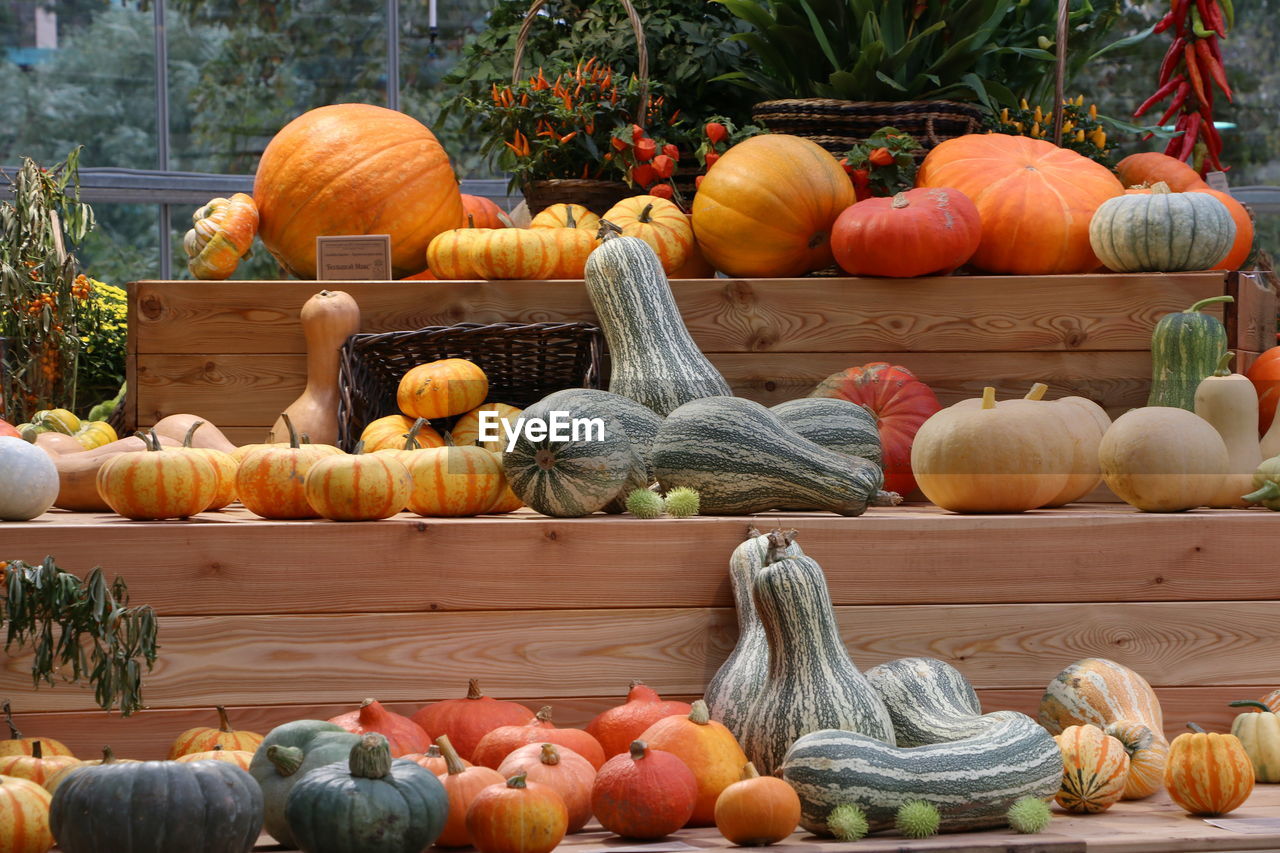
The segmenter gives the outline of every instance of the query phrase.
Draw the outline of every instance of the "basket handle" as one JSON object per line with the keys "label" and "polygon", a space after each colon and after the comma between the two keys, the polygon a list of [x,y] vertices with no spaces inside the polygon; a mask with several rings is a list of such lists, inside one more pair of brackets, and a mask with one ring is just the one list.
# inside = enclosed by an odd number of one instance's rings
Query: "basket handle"
{"label": "basket handle", "polygon": [[[638,56],[637,76],[640,86],[640,95],[636,115],[636,123],[644,127],[649,101],[649,75],[647,46],[642,24],[638,15],[630,0],[619,0],[626,11],[637,44]],[[519,81],[520,68],[530,31],[546,0],[534,0],[526,14],[516,39],[513,62],[512,85],[516,85]]]}

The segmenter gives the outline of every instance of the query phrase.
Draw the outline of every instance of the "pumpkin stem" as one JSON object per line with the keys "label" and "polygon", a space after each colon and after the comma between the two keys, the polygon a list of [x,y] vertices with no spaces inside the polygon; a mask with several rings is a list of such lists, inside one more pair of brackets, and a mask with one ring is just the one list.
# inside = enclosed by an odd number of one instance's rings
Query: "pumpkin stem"
{"label": "pumpkin stem", "polygon": [[1172,190],[1166,182],[1162,181],[1158,181],[1154,184],[1150,186],[1150,191],[1153,194],[1171,194]]}
{"label": "pumpkin stem", "polygon": [[231,725],[229,719],[226,709],[224,706],[219,705],[215,707],[219,716],[220,730],[225,733],[232,733],[234,730]]}
{"label": "pumpkin stem", "polygon": [[748,527],[745,539],[750,540],[758,537],[762,535],[758,528],[752,525]]}
{"label": "pumpkin stem", "polygon": [[1048,389],[1048,385],[1036,381],[1024,397],[1024,400],[1041,401]]}
{"label": "pumpkin stem", "polygon": [[744,780],[760,777],[758,771],[753,762],[748,762],[743,768],[741,775],[741,779]]}
{"label": "pumpkin stem", "polygon": [[903,497],[899,493],[888,491],[878,490],[871,498],[868,502],[869,506],[877,507],[896,506],[903,502]]}
{"label": "pumpkin stem", "polygon": [[983,390],[981,408],[985,410],[990,409],[994,409],[996,405],[995,398],[995,389],[991,386],[986,386]]}
{"label": "pumpkin stem", "polygon": [[417,450],[422,448],[418,438],[420,431],[427,422],[426,418],[419,417],[415,421],[408,433],[404,434],[405,444],[403,450]]}
{"label": "pumpkin stem", "polygon": [[1192,721],[1186,724],[1189,729],[1194,732],[1203,734],[1207,733],[1205,729]]}
{"label": "pumpkin stem", "polygon": [[578,226],[573,210],[573,205],[571,204],[566,205],[566,228],[576,229]]}
{"label": "pumpkin stem", "polygon": [[645,686],[643,681],[639,679],[634,679],[630,681],[628,689],[629,691],[634,689],[639,686]]}
{"label": "pumpkin stem", "polygon": [[301,447],[300,438],[287,412],[281,415],[289,434],[290,440],[290,447],[295,450]]}
{"label": "pumpkin stem", "polygon": [[194,434],[198,428],[204,425],[205,422],[201,420],[197,420],[192,423],[185,434],[182,446],[185,448],[191,448]]}
{"label": "pumpkin stem", "polygon": [[113,751],[110,745],[105,745],[102,750],[102,764],[116,763],[116,759]]}
{"label": "pumpkin stem", "polygon": [[478,679],[474,678],[470,678],[468,684],[468,690],[465,698],[472,700],[477,700],[483,698],[483,695],[479,687]]}
{"label": "pumpkin stem", "polygon": [[1220,303],[1234,303],[1234,297],[1227,295],[1221,295],[1207,298],[1199,301],[1190,306],[1184,313],[1196,313],[1206,306],[1211,304]]}
{"label": "pumpkin stem", "polygon": [[905,193],[903,192],[899,192],[893,196],[891,205],[892,209],[902,209],[909,206],[910,202]]}
{"label": "pumpkin stem", "polygon": [[651,215],[653,204],[648,202],[637,217],[637,221],[640,223],[650,223],[652,219]]}
{"label": "pumpkin stem", "polygon": [[602,218],[597,234],[597,239],[603,242],[621,236],[622,232],[621,228],[611,221]]}
{"label": "pumpkin stem", "polygon": [[647,755],[648,749],[646,742],[639,740],[635,740],[630,744],[629,751],[631,758],[636,761],[643,759]]}
{"label": "pumpkin stem", "polygon": [[266,756],[281,776],[287,777],[296,773],[301,766],[305,758],[305,753],[300,748],[275,745],[270,745],[265,752]]}
{"label": "pumpkin stem", "polygon": [[460,757],[451,743],[447,735],[441,735],[436,740],[436,744],[439,748],[440,753],[445,759],[448,775],[457,775],[463,773],[466,768],[461,761]]}
{"label": "pumpkin stem", "polygon": [[534,718],[529,725],[540,725],[545,724],[550,725],[552,720],[552,707],[549,705],[543,705],[537,712]]}
{"label": "pumpkin stem", "polygon": [[707,703],[702,699],[698,699],[692,705],[692,709],[687,718],[694,724],[702,726],[709,725],[710,717],[709,709]]}
{"label": "pumpkin stem", "polygon": [[443,757],[439,747],[434,742],[428,746],[425,756],[429,758],[436,758]]}
{"label": "pumpkin stem", "polygon": [[222,744],[219,743],[214,745],[211,751],[223,751],[224,748]]}
{"label": "pumpkin stem", "polygon": [[1274,481],[1268,481],[1259,489],[1243,496],[1241,499],[1251,503],[1258,503],[1280,499],[1280,486]]}
{"label": "pumpkin stem", "polygon": [[1239,700],[1228,703],[1230,707],[1252,707],[1260,710],[1264,712],[1271,712],[1270,707],[1263,703],[1255,700]]}
{"label": "pumpkin stem", "polygon": [[43,752],[42,741],[36,740],[32,742],[31,756],[36,759],[43,759]]}
{"label": "pumpkin stem", "polygon": [[776,529],[767,534],[768,548],[763,563],[766,566],[771,565],[782,559],[781,554],[791,543],[794,537],[788,538],[781,529]]}
{"label": "pumpkin stem", "polygon": [[4,715],[4,720],[10,731],[10,739],[21,739],[22,735],[15,725],[12,716],[10,701],[6,699],[3,703],[2,707]]}
{"label": "pumpkin stem", "polygon": [[554,744],[546,743],[541,745],[540,760],[542,764],[549,765],[556,765],[560,763],[560,756]]}
{"label": "pumpkin stem", "polygon": [[358,440],[351,453],[351,455],[360,455],[364,453],[365,449],[365,442],[362,440]]}
{"label": "pumpkin stem", "polygon": [[1234,358],[1235,354],[1232,350],[1226,350],[1217,362],[1216,368],[1213,374],[1216,377],[1224,377],[1232,375],[1232,371],[1228,367],[1230,361]]}
{"label": "pumpkin stem", "polygon": [[368,733],[363,735],[358,743],[352,747],[348,763],[351,776],[361,778],[380,779],[389,775],[392,761],[390,753],[389,743],[386,737],[377,733]]}
{"label": "pumpkin stem", "polygon": [[527,788],[527,772],[523,771],[518,774],[508,779],[506,784],[508,788],[519,789],[523,789]]}

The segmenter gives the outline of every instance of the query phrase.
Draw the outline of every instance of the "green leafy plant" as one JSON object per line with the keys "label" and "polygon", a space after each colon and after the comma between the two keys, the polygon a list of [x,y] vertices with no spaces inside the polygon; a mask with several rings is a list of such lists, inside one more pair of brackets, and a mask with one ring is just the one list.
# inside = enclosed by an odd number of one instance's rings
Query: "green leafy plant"
{"label": "green leafy plant", "polygon": [[87,282],[89,290],[89,310],[81,325],[82,356],[78,363],[77,392],[84,405],[95,405],[111,399],[117,395],[124,382],[127,344],[127,296],[124,289],[89,278]]}
{"label": "green leafy plant", "polygon": [[57,566],[51,555],[39,565],[31,565],[19,560],[0,562],[6,593],[0,608],[0,615],[7,624],[6,652],[16,645],[31,647],[34,653],[31,670],[34,685],[55,683],[55,675],[62,681],[77,682],[83,679],[95,688],[95,701],[106,711],[118,706],[123,717],[142,709],[141,677],[144,665],[149,672],[157,656],[157,625],[154,611],[148,605],[130,606],[127,584],[119,576],[109,585],[101,569],[95,566],[83,580]]}
{"label": "green leafy plant", "polygon": [[[1094,104],[1084,107],[1084,96],[1080,95],[1076,99],[1064,101],[1062,106],[1063,131],[1060,145],[1107,166],[1112,166],[1107,132]],[[1043,110],[1038,104],[1031,108],[1024,99],[1015,109],[1003,108],[999,116],[987,119],[988,127],[998,133],[1026,136],[1054,141],[1055,112]]]}
{"label": "green leafy plant", "polygon": [[914,153],[920,149],[919,143],[912,137],[892,127],[884,127],[851,148],[840,163],[850,176],[854,185],[857,200],[873,197],[891,196],[912,188],[918,166]]}

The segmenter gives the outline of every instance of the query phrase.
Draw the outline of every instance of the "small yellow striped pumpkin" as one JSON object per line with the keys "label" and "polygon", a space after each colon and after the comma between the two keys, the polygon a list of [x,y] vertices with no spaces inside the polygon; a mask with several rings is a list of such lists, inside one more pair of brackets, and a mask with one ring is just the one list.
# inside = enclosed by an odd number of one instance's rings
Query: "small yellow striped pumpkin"
{"label": "small yellow striped pumpkin", "polygon": [[457,420],[450,432],[453,443],[458,446],[478,445],[491,451],[500,452],[505,449],[507,438],[501,423],[495,425],[498,438],[493,440],[480,441],[480,415],[485,412],[494,412],[499,420],[513,427],[524,410],[502,403],[486,403],[469,411]]}
{"label": "small yellow striped pumpkin", "polygon": [[413,484],[407,507],[411,512],[430,517],[453,517],[478,515],[487,512],[500,498],[504,481],[502,463],[498,455],[478,446],[433,448],[416,452],[409,468]]}
{"label": "small yellow striped pumpkin", "polygon": [[211,463],[198,454],[177,450],[165,450],[153,436],[145,437],[147,452],[121,453],[109,460],[97,472],[96,485],[100,496],[114,512],[129,519],[152,520],[189,517],[206,509],[214,499],[218,485],[217,477]]}
{"label": "small yellow striped pumpkin", "polygon": [[103,751],[103,758],[79,762],[73,765],[69,765],[59,770],[46,779],[43,786],[51,795],[55,793],[59,785],[73,772],[81,767],[117,763],[139,763],[138,759],[117,758],[109,746],[104,746]]}
{"label": "small yellow striped pumpkin", "polygon": [[690,220],[676,204],[669,200],[650,195],[641,195],[624,199],[612,207],[603,218],[619,227],[623,235],[639,238],[650,246],[657,255],[666,273],[671,273],[683,267],[695,245],[694,234]]}
{"label": "small yellow striped pumpkin", "polygon": [[43,744],[38,741],[33,746],[33,755],[11,755],[0,758],[0,775],[26,779],[43,786],[52,776],[66,768],[83,764],[79,759],[64,755],[44,755],[42,751]]}
{"label": "small yellow striped pumpkin", "polygon": [[317,513],[307,500],[305,488],[306,474],[315,463],[326,456],[344,454],[340,449],[331,445],[303,445],[286,414],[285,418],[291,437],[290,445],[262,445],[244,456],[238,468],[236,478],[236,491],[245,508],[262,517],[272,519],[296,519],[317,517]]}
{"label": "small yellow striped pumpkin", "polygon": [[206,760],[213,760],[227,762],[239,767],[247,772],[254,754],[253,750],[233,749],[226,749],[216,745],[213,749],[201,752],[187,754],[175,759],[181,762],[190,762]]}
{"label": "small yellow striped pumpkin", "polygon": [[185,755],[209,751],[218,746],[226,750],[240,750],[255,751],[264,739],[262,734],[244,730],[234,730],[231,726],[225,707],[216,705],[219,721],[219,727],[195,727],[182,732],[172,743],[168,756],[169,760],[175,760]]}
{"label": "small yellow striped pumpkin", "polygon": [[359,443],[354,454],[329,456],[318,461],[307,471],[304,486],[307,501],[321,517],[338,521],[367,521],[387,518],[401,511],[407,503],[412,484],[407,468],[400,459],[388,454],[366,454]]}
{"label": "small yellow striped pumpkin", "polygon": [[54,840],[49,825],[50,793],[38,784],[26,779],[0,776],[0,849],[8,853],[45,853],[52,848]]}
{"label": "small yellow striped pumpkin", "polygon": [[437,447],[444,446],[444,441],[437,431],[423,421],[415,434],[412,429],[417,425],[414,418],[399,414],[395,414],[382,417],[370,422],[361,433],[359,440],[363,442],[366,454],[386,450],[404,450],[409,433],[413,433],[415,442],[421,447]]}
{"label": "small yellow striped pumpkin", "polygon": [[1056,802],[1065,810],[1076,813],[1096,813],[1104,811],[1120,800],[1124,792],[1130,761],[1122,743],[1094,725],[1068,726],[1062,733],[1054,736],[1062,755],[1063,769],[1062,785],[1055,797]]}
{"label": "small yellow striped pumpkin", "polygon": [[1171,744],[1164,779],[1170,798],[1182,808],[1194,815],[1219,815],[1231,812],[1247,800],[1254,787],[1254,767],[1240,740],[1231,734],[1207,733],[1202,730],[1180,734]]}
{"label": "small yellow striped pumpkin", "polygon": [[556,203],[545,208],[532,218],[528,227],[532,229],[553,228],[569,228],[587,231],[593,236],[598,232],[601,218],[583,205],[571,203]]}
{"label": "small yellow striped pumpkin", "polygon": [[[432,419],[462,414],[480,405],[488,394],[488,380],[482,369],[468,359],[450,358],[417,365],[405,373],[397,387],[397,404],[401,412],[411,417]],[[501,229],[505,231],[517,231],[520,229]]]}

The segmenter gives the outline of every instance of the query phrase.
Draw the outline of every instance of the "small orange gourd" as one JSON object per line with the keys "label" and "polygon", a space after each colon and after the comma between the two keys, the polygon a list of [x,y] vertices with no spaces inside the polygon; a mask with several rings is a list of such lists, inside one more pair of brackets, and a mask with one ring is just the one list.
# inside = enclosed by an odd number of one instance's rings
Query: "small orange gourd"
{"label": "small orange gourd", "polygon": [[224,280],[232,275],[241,259],[248,256],[259,226],[259,214],[257,206],[252,197],[244,193],[236,193],[229,198],[215,198],[196,210],[192,217],[193,227],[184,234],[183,246],[188,258],[188,267],[194,277],[203,280]]}
{"label": "small orange gourd", "polygon": [[582,829],[591,817],[591,793],[597,771],[591,763],[570,748],[549,743],[531,743],[514,750],[503,761],[496,772],[505,779],[522,772],[526,774],[529,781],[547,785],[557,791],[564,801],[568,812],[567,833],[574,833]]}
{"label": "small orange gourd", "polygon": [[711,719],[707,703],[700,699],[693,703],[689,715],[670,716],[654,723],[640,735],[639,739],[645,741],[651,748],[663,750],[677,756],[693,771],[698,785],[698,795],[694,811],[689,820],[690,826],[707,826],[715,824],[715,803],[722,791],[741,778],[741,771],[749,761],[733,734],[722,724]]}
{"label": "small orange gourd", "polygon": [[472,803],[482,791],[492,785],[504,785],[507,778],[492,768],[468,765],[460,759],[446,735],[437,738],[437,744],[446,764],[446,772],[442,775],[438,774],[448,796],[448,814],[444,828],[435,843],[441,847],[463,847],[473,844],[467,824],[467,813]]}
{"label": "small orange gourd", "polygon": [[480,447],[446,447],[416,450],[408,467],[413,486],[407,502],[408,511],[430,517],[451,517],[472,516],[487,512],[500,499],[505,480],[500,456]]}
{"label": "small orange gourd", "polygon": [[550,853],[564,837],[568,821],[567,809],[558,793],[548,786],[528,781],[523,773],[506,780],[505,784],[487,787],[476,796],[467,812],[466,825],[474,846],[482,853]]}
{"label": "small orange gourd", "polygon": [[342,454],[341,450],[331,445],[302,444],[299,436],[287,414],[284,420],[291,433],[289,445],[263,445],[247,453],[241,461],[237,471],[236,487],[241,503],[250,511],[265,518],[274,519],[314,518],[318,515],[307,500],[305,486],[306,474],[315,463],[325,456]]}
{"label": "small orange gourd", "polygon": [[436,430],[430,426],[425,418],[412,418],[397,414],[382,417],[370,422],[362,432],[360,438],[367,453],[393,452],[405,463],[408,458],[399,456],[402,451],[413,451],[425,448],[445,446],[445,441]]}
{"label": "small orange gourd", "polygon": [[197,454],[163,448],[153,430],[150,435],[138,433],[147,445],[147,453],[122,453],[110,459],[98,469],[96,484],[101,497],[118,515],[137,520],[153,520],[188,517],[203,511],[213,500],[217,487],[216,474],[211,464]]}
{"label": "small orange gourd", "polygon": [[770,776],[760,776],[752,763],[747,763],[743,769],[741,779],[726,788],[717,799],[715,809],[715,825],[725,838],[740,846],[761,846],[779,842],[791,835],[798,825],[801,812],[801,803],[795,790],[784,780]]}
{"label": "small orange gourd", "polygon": [[462,414],[480,405],[488,394],[488,380],[481,368],[469,360],[458,358],[449,358],[415,366],[402,377],[397,389],[397,404],[402,413],[411,417],[433,419]]}
{"label": "small orange gourd", "polygon": [[1247,800],[1254,787],[1255,777],[1253,764],[1240,740],[1235,735],[1206,732],[1194,723],[1188,723],[1193,731],[1181,734],[1171,742],[1164,778],[1170,798],[1182,808],[1194,815],[1222,815],[1233,811]]}
{"label": "small orange gourd", "polygon": [[401,460],[385,454],[365,454],[362,442],[357,444],[353,454],[328,456],[315,462],[306,473],[304,488],[307,501],[320,517],[338,521],[367,521],[387,518],[401,511],[407,503],[413,485],[408,470]]}
{"label": "small orange gourd", "polygon": [[338,384],[340,349],[348,337],[358,332],[360,324],[360,308],[352,297],[344,291],[323,290],[308,299],[301,309],[300,320],[307,346],[307,383],[301,395],[287,407],[272,429],[270,443],[290,440],[291,428],[285,424],[284,415],[288,415],[297,431],[309,435],[313,443],[330,446],[337,443],[339,391]]}
{"label": "small orange gourd", "polygon": [[238,750],[255,751],[264,739],[264,735],[250,731],[233,729],[225,707],[220,705],[216,709],[219,719],[219,727],[194,727],[179,734],[170,747],[168,758],[174,760],[189,754],[210,751],[217,747],[227,750]]}
{"label": "small orange gourd", "polygon": [[356,734],[377,733],[386,737],[393,758],[426,752],[431,743],[431,736],[409,718],[387,709],[374,699],[366,697],[357,709],[331,718],[327,721]]}
{"label": "small orange gourd", "polygon": [[1055,796],[1056,802],[1065,810],[1076,813],[1096,813],[1104,811],[1120,800],[1124,792],[1130,761],[1123,744],[1094,725],[1071,725],[1054,737],[1059,747],[1063,761],[1062,785]]}
{"label": "small orange gourd", "polygon": [[[447,773],[448,767],[446,760],[437,744],[433,743],[425,753],[412,753],[406,754],[400,757],[412,761],[435,775],[441,776]],[[472,766],[471,762],[458,758],[464,768]]]}

